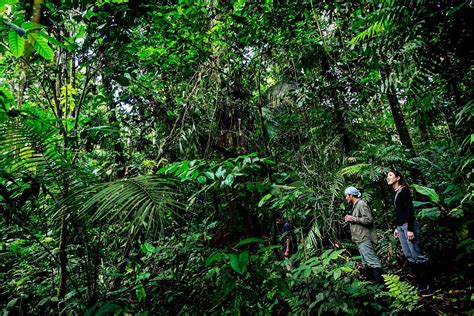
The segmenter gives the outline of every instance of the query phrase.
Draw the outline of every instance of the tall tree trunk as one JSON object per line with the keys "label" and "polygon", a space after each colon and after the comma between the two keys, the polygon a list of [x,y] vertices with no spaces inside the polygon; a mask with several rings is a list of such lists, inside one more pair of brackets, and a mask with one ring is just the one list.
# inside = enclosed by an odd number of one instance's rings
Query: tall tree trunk
{"label": "tall tree trunk", "polygon": [[[117,105],[113,97],[113,91],[110,76],[103,74],[102,78],[103,78],[102,82],[105,88],[108,95],[109,102],[108,107],[109,112],[108,119],[110,126],[114,126],[118,124],[118,119],[116,113],[117,109]],[[126,161],[124,151],[122,144],[118,138],[113,141],[114,151],[114,160],[117,167],[116,175],[119,179],[124,177],[126,173]]]}
{"label": "tall tree trunk", "polygon": [[[63,211],[61,219],[61,228],[60,235],[59,252],[60,278],[58,292],[58,298],[61,299],[65,297],[67,289],[67,267],[68,261],[67,256],[68,232],[68,228],[67,226],[68,222],[68,218],[67,209]],[[66,198],[68,196],[69,184],[69,177],[66,173],[63,180],[64,181],[63,192],[63,198]],[[64,143],[64,154],[67,158],[68,141],[68,137],[66,130],[63,131]]]}
{"label": "tall tree trunk", "polygon": [[[410,157],[416,157],[415,150],[412,140],[407,127],[397,96],[392,94],[388,94],[387,97],[395,125],[397,131],[401,142],[406,148],[410,150]],[[393,93],[393,90],[388,92]]]}
{"label": "tall tree trunk", "polygon": [[[396,91],[389,85],[387,97],[388,101],[394,121],[396,129],[398,133],[400,141],[409,151],[409,157],[414,159],[417,155],[404,117],[397,95],[393,92]],[[411,173],[414,180],[422,181],[423,179],[421,172],[415,165],[411,169]],[[390,74],[387,70],[381,70],[380,74],[383,81],[386,81]]]}

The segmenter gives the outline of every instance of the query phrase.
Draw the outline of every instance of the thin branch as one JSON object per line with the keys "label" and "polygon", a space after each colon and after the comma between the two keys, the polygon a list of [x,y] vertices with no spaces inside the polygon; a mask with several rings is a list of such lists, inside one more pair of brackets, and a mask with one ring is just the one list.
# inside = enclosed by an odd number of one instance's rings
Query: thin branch
{"label": "thin branch", "polygon": [[27,66],[39,81],[46,98],[48,102],[48,104],[56,118],[59,118],[55,110],[48,93],[44,84],[44,81],[42,80],[41,79],[37,73],[27,60],[23,57],[21,57],[20,60],[24,62],[23,63],[27,65]]}
{"label": "thin branch", "polygon": [[[189,108],[189,102],[187,102],[185,108],[184,112],[176,119],[171,130],[171,131],[168,136],[166,136],[159,149],[158,157],[158,161],[160,158],[164,151],[164,149],[169,143],[173,137],[175,137],[178,124],[181,120],[181,127],[183,127],[185,118],[188,110]],[[191,91],[187,97],[188,100],[193,96],[196,91],[198,86],[202,80],[203,67],[201,67],[201,70],[195,73],[195,74],[191,79],[190,81],[194,80],[198,75],[198,79],[195,83]]]}
{"label": "thin branch", "polygon": [[[22,229],[47,252],[52,259],[59,265],[59,258],[51,252],[51,251],[41,240],[22,223],[25,222],[32,222],[27,218],[24,217],[19,220],[15,220],[15,223]],[[75,281],[68,270],[66,270],[66,275],[79,295],[81,300],[85,307],[87,304],[85,303],[87,303],[85,299],[79,289],[76,282]]]}

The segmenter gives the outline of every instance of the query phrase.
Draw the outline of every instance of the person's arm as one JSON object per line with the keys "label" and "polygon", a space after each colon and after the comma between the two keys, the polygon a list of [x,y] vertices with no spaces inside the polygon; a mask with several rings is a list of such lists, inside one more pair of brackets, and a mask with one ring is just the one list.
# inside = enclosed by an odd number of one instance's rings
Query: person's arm
{"label": "person's arm", "polygon": [[290,241],[291,243],[290,237],[287,237],[286,244],[285,242],[286,248],[284,255],[286,257],[288,257],[290,253]]}
{"label": "person's arm", "polygon": [[284,225],[282,230],[285,235],[286,240],[285,241],[285,249],[284,256],[287,257],[290,255],[291,234],[293,229],[293,226],[288,222],[287,221]]}
{"label": "person's arm", "polygon": [[407,231],[413,233],[414,231],[414,220],[415,220],[413,203],[412,198],[410,191],[408,187],[405,187],[400,194],[402,199],[403,207],[403,208],[407,213],[408,217],[407,224],[408,224]]}
{"label": "person's arm", "polygon": [[[395,207],[396,200],[398,197],[397,198],[397,194],[396,192],[392,192],[392,204],[395,208],[395,213],[396,211],[396,205]],[[400,237],[399,236],[398,229],[399,228],[395,227],[393,232],[393,236],[396,238]]]}

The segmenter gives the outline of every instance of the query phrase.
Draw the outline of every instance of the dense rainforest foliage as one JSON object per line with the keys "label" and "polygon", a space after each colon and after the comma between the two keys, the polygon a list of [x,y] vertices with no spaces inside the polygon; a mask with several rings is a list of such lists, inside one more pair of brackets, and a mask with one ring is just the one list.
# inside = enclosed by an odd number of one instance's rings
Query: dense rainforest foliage
{"label": "dense rainforest foliage", "polygon": [[[63,314],[290,314],[473,313],[473,289],[474,211],[473,176],[474,108],[472,82],[473,5],[466,1],[383,0],[351,1],[204,0],[154,1],[102,0],[93,1],[21,0],[0,0],[0,223],[0,307],[4,315]],[[384,178],[392,167],[402,172],[409,182],[435,280],[435,291],[425,297],[413,287],[413,276],[392,233],[395,226],[391,192]],[[359,188],[374,211],[379,242],[376,249],[384,265],[385,287],[381,289],[367,280],[358,267],[360,256],[343,219],[352,209],[344,200],[344,188],[351,185]],[[292,221],[299,250],[287,261],[280,257],[280,237],[275,221],[279,213]]]}

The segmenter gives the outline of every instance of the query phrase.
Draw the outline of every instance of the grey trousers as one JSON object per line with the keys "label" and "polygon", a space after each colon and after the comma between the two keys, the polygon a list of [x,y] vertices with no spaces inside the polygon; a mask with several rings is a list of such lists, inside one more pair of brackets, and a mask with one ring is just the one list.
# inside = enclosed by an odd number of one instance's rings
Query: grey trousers
{"label": "grey trousers", "polygon": [[424,254],[421,248],[421,239],[419,223],[416,220],[414,223],[414,232],[415,238],[411,241],[407,239],[408,224],[406,223],[401,226],[397,226],[398,236],[403,252],[405,256],[409,262],[418,263],[424,263],[428,261],[428,258]]}
{"label": "grey trousers", "polygon": [[357,244],[362,260],[362,264],[368,266],[372,268],[382,268],[382,265],[374,249],[375,247],[374,243],[370,240],[366,240]]}

